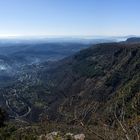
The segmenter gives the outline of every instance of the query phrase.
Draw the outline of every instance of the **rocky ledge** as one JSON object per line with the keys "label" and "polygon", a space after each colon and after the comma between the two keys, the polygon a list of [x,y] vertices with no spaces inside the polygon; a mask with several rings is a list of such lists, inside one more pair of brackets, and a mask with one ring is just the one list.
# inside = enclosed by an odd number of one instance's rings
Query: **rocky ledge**
{"label": "rocky ledge", "polygon": [[85,135],[83,134],[77,134],[75,135],[71,133],[68,133],[62,136],[59,132],[54,132],[44,135],[40,135],[38,138],[38,140],[85,140]]}

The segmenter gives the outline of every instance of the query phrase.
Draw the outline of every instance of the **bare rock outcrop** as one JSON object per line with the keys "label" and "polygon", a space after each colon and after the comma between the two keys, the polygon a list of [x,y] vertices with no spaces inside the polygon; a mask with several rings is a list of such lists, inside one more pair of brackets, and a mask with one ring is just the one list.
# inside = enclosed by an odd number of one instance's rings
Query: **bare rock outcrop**
{"label": "bare rock outcrop", "polygon": [[57,132],[54,132],[50,133],[46,135],[40,135],[38,138],[38,140],[85,140],[85,135],[83,134],[77,134],[75,135],[71,133],[68,133],[63,136],[61,135]]}

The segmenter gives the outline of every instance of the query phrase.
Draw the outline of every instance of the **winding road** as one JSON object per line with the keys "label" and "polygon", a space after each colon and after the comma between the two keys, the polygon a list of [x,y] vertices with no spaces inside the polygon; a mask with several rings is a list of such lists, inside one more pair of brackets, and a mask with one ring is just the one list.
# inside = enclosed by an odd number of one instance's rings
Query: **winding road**
{"label": "winding road", "polygon": [[[14,119],[21,122],[25,122],[28,123],[26,121],[22,120],[22,119],[28,115],[31,111],[31,107],[29,105],[27,106],[28,110],[27,108],[28,111],[22,115],[20,115],[15,111],[13,109],[10,105],[8,99],[4,96],[6,95],[2,94],[5,101],[7,108],[15,115],[13,116],[9,116],[12,118],[16,118]],[[18,94],[16,93],[16,89],[15,91],[15,95],[19,98],[20,98]],[[25,104],[23,100],[19,99],[24,103]]]}

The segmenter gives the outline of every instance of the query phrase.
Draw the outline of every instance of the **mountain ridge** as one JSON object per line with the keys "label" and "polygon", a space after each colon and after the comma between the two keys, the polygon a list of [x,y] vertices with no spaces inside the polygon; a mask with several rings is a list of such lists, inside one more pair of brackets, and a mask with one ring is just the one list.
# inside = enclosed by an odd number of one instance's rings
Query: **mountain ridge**
{"label": "mountain ridge", "polygon": [[[96,132],[100,130],[99,134],[101,135],[106,135],[106,137],[110,137],[110,133],[112,132],[116,138],[120,138],[124,137],[124,133],[119,131],[122,129],[118,122],[123,123],[123,118],[126,125],[125,125],[131,137],[134,137],[133,128],[139,126],[139,119],[140,114],[138,113],[140,92],[140,43],[134,43],[122,42],[120,43],[109,43],[97,44],[90,48],[82,50],[74,55],[66,58],[57,62],[43,63],[36,67],[30,66],[33,72],[26,74],[29,75],[34,79],[28,79],[28,78],[21,82],[15,83],[13,86],[6,90],[7,93],[6,98],[10,97],[12,88],[15,90],[18,97],[23,103],[25,99],[27,104],[21,108],[26,109],[29,105],[32,111],[25,117],[23,119],[30,122],[39,121],[50,122],[54,124],[53,130],[56,125],[60,126],[60,130],[63,129],[64,123],[67,131],[71,126],[75,126],[77,131],[81,128],[80,124],[84,124],[84,127],[89,127]],[[106,125],[107,129],[110,129],[109,133],[108,131],[104,134],[104,129],[103,125]],[[91,140],[97,136],[90,134]],[[17,112],[18,108],[15,106],[14,110]],[[81,132],[87,133],[84,128]],[[17,100],[16,98],[12,100]],[[119,133],[119,136],[116,134]]]}

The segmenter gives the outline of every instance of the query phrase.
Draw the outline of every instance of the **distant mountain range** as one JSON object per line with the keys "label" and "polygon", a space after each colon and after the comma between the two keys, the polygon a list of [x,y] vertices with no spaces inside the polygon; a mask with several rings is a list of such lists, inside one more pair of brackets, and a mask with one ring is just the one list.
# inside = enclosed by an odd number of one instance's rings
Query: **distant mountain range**
{"label": "distant mountain range", "polygon": [[39,43],[37,44],[44,43],[74,43],[91,44],[91,43],[93,44],[109,42],[113,42],[124,41],[128,38],[133,36],[115,36],[117,37],[109,36],[66,36],[68,37],[62,36],[38,36],[28,37],[24,36],[26,37],[14,37],[4,38],[0,38],[0,45],[21,44],[35,44]]}
{"label": "distant mountain range", "polygon": [[139,43],[140,42],[140,38],[138,37],[131,37],[133,38],[129,38],[128,37],[127,42],[132,43]]}

